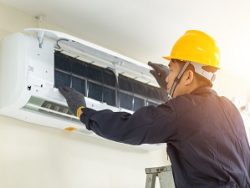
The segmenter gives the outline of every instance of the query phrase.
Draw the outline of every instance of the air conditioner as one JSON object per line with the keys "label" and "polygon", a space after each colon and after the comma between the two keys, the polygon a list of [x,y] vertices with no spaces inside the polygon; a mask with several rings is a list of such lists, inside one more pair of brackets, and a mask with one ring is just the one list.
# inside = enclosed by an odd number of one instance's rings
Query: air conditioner
{"label": "air conditioner", "polygon": [[[36,124],[60,129],[75,130],[75,132],[97,137],[94,133],[88,131],[76,117],[70,113],[65,100],[60,94],[57,88],[60,86],[67,86],[72,87],[85,94],[87,106],[98,110],[103,109],[110,109],[114,111],[126,111],[131,113],[140,107],[151,104],[156,105],[164,101],[166,96],[161,90],[156,87],[156,82],[149,72],[149,67],[146,65],[99,46],[63,33],[49,30],[39,29],[27,29],[20,33],[13,34],[2,39],[0,49],[0,114]],[[147,149],[149,147],[142,147]]]}

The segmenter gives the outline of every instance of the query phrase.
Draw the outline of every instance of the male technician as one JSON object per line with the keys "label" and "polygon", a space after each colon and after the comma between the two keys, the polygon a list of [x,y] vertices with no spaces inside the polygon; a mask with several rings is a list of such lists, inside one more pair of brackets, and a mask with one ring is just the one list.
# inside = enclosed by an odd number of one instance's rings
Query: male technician
{"label": "male technician", "polygon": [[71,110],[85,124],[87,129],[91,130],[102,137],[124,143],[137,145],[145,143],[151,144],[158,143],[167,143],[167,152],[171,160],[173,172],[176,188],[250,188],[250,150],[243,122],[239,112],[236,108],[227,98],[218,96],[215,91],[211,90],[213,80],[215,79],[215,73],[219,66],[219,50],[213,38],[203,32],[195,30],[190,30],[178,39],[173,47],[170,55],[165,57],[169,62],[169,73],[162,67],[157,64],[148,63],[154,68],[151,72],[156,78],[161,87],[166,89],[172,99],[156,107],[152,106],[147,106],[140,109],[133,114],[122,112],[113,112],[109,110],[96,111],[85,106],[84,96],[71,88],[60,88],[60,92],[64,95]]}

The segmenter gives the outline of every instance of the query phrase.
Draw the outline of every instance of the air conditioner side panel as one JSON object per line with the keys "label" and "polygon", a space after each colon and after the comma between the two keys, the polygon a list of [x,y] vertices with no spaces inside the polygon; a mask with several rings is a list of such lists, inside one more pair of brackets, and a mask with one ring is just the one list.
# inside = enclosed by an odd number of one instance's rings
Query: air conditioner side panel
{"label": "air conditioner side panel", "polygon": [[0,99],[0,108],[6,108],[14,105],[19,107],[23,105],[28,98],[23,92],[26,81],[27,73],[28,56],[29,46],[30,41],[28,37],[22,34],[18,33],[7,37],[2,40],[0,46],[0,92],[1,90]]}
{"label": "air conditioner side panel", "polygon": [[55,42],[45,38],[42,47],[40,48],[37,38],[29,35],[19,33],[17,34],[11,35],[3,39],[0,44],[0,92],[1,90],[0,99],[0,112],[7,112],[7,113],[13,109],[19,109],[26,105],[32,94],[33,95],[43,95],[53,88],[54,80],[54,46]]}
{"label": "air conditioner side panel", "polygon": [[32,37],[31,39],[29,56],[28,67],[28,71],[27,78],[28,82],[31,87],[30,91],[32,96],[46,96],[53,90],[54,84],[54,51],[55,41],[51,40],[48,38],[44,38],[41,46],[39,47],[37,40],[37,38]]}

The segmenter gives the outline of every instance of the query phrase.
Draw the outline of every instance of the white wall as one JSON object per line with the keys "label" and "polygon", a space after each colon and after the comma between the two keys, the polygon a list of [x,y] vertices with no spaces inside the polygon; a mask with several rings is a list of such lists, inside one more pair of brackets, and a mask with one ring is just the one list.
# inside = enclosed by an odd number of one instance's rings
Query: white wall
{"label": "white wall", "polygon": [[[3,188],[62,188],[81,188],[85,187],[90,188],[135,188],[144,187],[145,181],[145,177],[144,168],[146,167],[166,165],[168,162],[165,153],[165,148],[151,152],[145,152],[128,146],[122,145],[109,141],[97,141],[96,139],[80,135],[64,132],[59,130],[42,127],[6,117],[0,116],[0,187]],[[50,29],[61,30],[61,29],[48,23],[38,23],[33,17],[9,7],[0,4],[0,38],[13,32],[20,31],[24,28],[42,26]]]}

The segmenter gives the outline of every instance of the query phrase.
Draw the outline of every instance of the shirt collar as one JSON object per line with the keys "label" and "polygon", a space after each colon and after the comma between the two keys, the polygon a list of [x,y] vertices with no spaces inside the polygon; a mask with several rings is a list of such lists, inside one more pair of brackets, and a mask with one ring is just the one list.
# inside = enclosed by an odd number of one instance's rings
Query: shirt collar
{"label": "shirt collar", "polygon": [[212,94],[217,95],[217,94],[212,88],[207,86],[205,88],[204,86],[199,88],[198,88],[191,92],[191,94]]}

